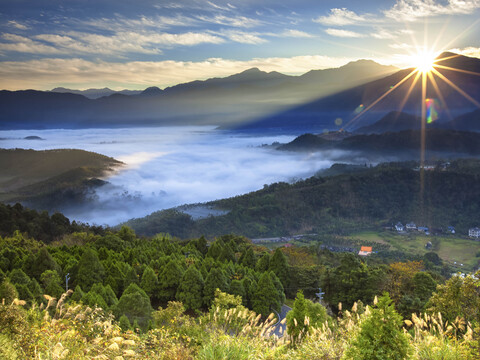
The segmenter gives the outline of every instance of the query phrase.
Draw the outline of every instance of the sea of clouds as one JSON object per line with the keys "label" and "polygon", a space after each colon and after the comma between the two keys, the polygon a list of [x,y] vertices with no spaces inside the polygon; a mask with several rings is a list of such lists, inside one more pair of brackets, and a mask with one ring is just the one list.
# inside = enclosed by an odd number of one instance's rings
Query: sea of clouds
{"label": "sea of clouds", "polygon": [[[88,205],[62,209],[69,218],[88,223],[114,225],[134,217],[142,217],[155,211],[174,207],[184,204],[204,202],[238,195],[260,189],[266,184],[282,181],[290,182],[311,176],[319,170],[331,166],[338,154],[327,153],[303,154],[280,151],[260,145],[276,142],[285,143],[294,139],[294,135],[249,136],[216,130],[212,127],[159,127],[153,128],[57,130],[21,130],[0,132],[0,148],[22,148],[40,150],[66,148],[84,149],[112,157],[124,162],[126,166],[106,179],[110,184],[97,189]],[[25,140],[26,136],[39,136],[43,140]]]}

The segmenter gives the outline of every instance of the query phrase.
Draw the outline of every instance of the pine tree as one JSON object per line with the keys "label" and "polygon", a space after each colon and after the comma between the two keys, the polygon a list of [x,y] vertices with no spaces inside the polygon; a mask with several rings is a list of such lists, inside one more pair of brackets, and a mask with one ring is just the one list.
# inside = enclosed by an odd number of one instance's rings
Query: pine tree
{"label": "pine tree", "polygon": [[264,272],[268,270],[269,269],[270,261],[270,256],[269,254],[265,252],[257,261],[255,268],[256,271],[260,272]]}
{"label": "pine tree", "polygon": [[344,356],[344,359],[361,360],[380,360],[387,359],[398,360],[407,359],[410,352],[410,345],[407,337],[401,329],[402,321],[402,317],[396,312],[388,293],[385,293],[379,300],[376,306],[361,324],[359,333],[353,339]]}
{"label": "pine tree", "polygon": [[202,297],[204,282],[201,274],[194,266],[190,266],[187,270],[183,275],[180,284],[176,293],[176,299],[182,302],[186,309],[191,309],[196,310],[201,308],[203,304]]}
{"label": "pine tree", "polygon": [[206,238],[203,236],[201,236],[198,240],[196,244],[196,247],[199,252],[204,256],[206,255],[208,251],[207,242]]}
{"label": "pine tree", "polygon": [[205,280],[205,283],[203,291],[203,303],[208,307],[209,307],[214,298],[216,289],[220,289],[223,292],[227,292],[229,285],[227,279],[224,273],[221,269],[217,268],[212,268],[210,272]]}
{"label": "pine tree", "polygon": [[254,268],[256,264],[256,260],[252,247],[248,247],[244,252],[240,258],[239,261],[242,265],[253,269]]}
{"label": "pine tree", "polygon": [[79,262],[79,264],[76,282],[79,286],[80,284],[84,290],[89,291],[92,285],[96,283],[103,283],[105,275],[105,270],[98,257],[96,251],[88,247],[84,252]]}
{"label": "pine tree", "polygon": [[144,271],[142,277],[140,285],[143,290],[151,297],[157,290],[158,284],[158,280],[157,276],[153,270],[153,269],[147,266]]}
{"label": "pine tree", "polygon": [[119,325],[123,332],[125,332],[131,329],[131,324],[127,316],[123,315],[122,315],[119,320]]}
{"label": "pine tree", "polygon": [[177,261],[171,259],[163,269],[159,277],[158,294],[158,298],[164,301],[170,301],[175,299],[175,295],[180,284],[182,277],[184,273],[183,269],[179,266]]}
{"label": "pine tree", "polygon": [[308,326],[304,319],[307,315],[307,302],[305,299],[302,291],[298,291],[292,310],[287,313],[287,331],[288,335],[292,337],[292,341],[294,344],[298,342],[300,336],[308,331]]}
{"label": "pine tree", "polygon": [[289,274],[289,270],[286,257],[280,249],[281,248],[277,248],[274,253],[274,254],[270,260],[269,271],[273,271],[280,280],[284,288],[288,287]]}
{"label": "pine tree", "polygon": [[256,313],[261,314],[264,316],[268,316],[272,311],[272,309],[278,311],[280,310],[278,298],[278,293],[272,280],[268,272],[264,272],[261,276],[258,282],[254,296],[252,300],[253,309]]}
{"label": "pine tree", "polygon": [[245,306],[249,305],[248,304],[246,293],[245,289],[243,284],[244,284],[243,280],[239,280],[233,279],[230,285],[230,288],[228,292],[233,295],[240,296],[242,299],[242,304]]}
{"label": "pine tree", "polygon": [[130,322],[137,322],[142,330],[146,330],[153,310],[148,296],[137,284],[133,283],[127,287],[116,305],[112,309],[118,320],[122,314],[128,317]]}

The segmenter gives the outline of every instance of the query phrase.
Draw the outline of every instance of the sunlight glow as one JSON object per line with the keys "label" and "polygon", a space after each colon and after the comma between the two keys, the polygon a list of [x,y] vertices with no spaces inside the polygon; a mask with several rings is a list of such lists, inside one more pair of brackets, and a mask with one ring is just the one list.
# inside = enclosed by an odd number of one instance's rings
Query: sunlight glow
{"label": "sunlight glow", "polygon": [[426,73],[431,72],[433,68],[436,60],[436,54],[430,51],[421,51],[417,53],[412,55],[411,54],[410,61],[412,64],[418,71],[422,73]]}

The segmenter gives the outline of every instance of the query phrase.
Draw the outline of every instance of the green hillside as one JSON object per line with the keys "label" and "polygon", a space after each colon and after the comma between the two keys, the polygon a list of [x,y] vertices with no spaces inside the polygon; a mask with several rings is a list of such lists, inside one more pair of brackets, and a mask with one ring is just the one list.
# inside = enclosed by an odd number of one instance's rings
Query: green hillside
{"label": "green hillside", "polygon": [[100,185],[104,182],[98,179],[122,165],[122,163],[112,158],[92,152],[73,149],[61,149],[40,151],[19,149],[0,149],[0,167],[2,171],[0,175],[0,201],[9,202],[22,201],[30,204],[35,207],[50,209],[66,200],[73,200],[80,197],[87,188]]}
{"label": "green hillside", "polygon": [[431,227],[442,228],[452,225],[465,234],[469,227],[477,226],[480,218],[480,160],[455,160],[446,167],[442,167],[423,173],[415,169],[419,163],[393,163],[383,164],[357,172],[324,177],[314,177],[293,184],[277,183],[265,187],[261,190],[241,196],[212,202],[207,205],[229,212],[225,215],[212,217],[195,221],[188,215],[176,210],[159,211],[143,218],[130,220],[128,224],[138,233],[148,235],[164,232],[183,237],[204,235],[213,236],[224,233],[234,233],[254,238],[259,237],[281,236],[308,232],[344,234],[361,229],[376,229],[400,221],[404,222],[411,221]]}

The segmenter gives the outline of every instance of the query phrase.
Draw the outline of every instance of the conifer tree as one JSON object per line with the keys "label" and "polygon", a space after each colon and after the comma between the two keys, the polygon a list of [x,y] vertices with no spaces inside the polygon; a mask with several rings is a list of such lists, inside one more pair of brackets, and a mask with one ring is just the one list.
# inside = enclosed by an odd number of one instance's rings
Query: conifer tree
{"label": "conifer tree", "polygon": [[103,266],[98,257],[96,251],[88,247],[84,252],[79,262],[79,264],[76,282],[79,286],[80,284],[84,290],[89,291],[92,285],[96,283],[103,283],[105,275],[105,271]]}
{"label": "conifer tree", "polygon": [[252,300],[252,305],[255,312],[264,316],[268,316],[272,311],[272,309],[278,311],[280,310],[280,306],[278,298],[278,293],[272,280],[268,272],[264,272],[261,276],[258,282],[254,296]]}
{"label": "conifer tree", "polygon": [[248,302],[245,289],[243,284],[244,284],[243,280],[241,280],[233,279],[230,285],[230,288],[228,292],[233,295],[240,296],[242,299],[242,304],[247,307],[248,303]]}
{"label": "conifer tree", "polygon": [[209,307],[214,298],[216,289],[220,289],[223,292],[227,292],[229,285],[227,279],[224,273],[221,269],[217,268],[212,268],[210,272],[205,280],[205,283],[203,291],[203,303],[208,307]]}
{"label": "conifer tree", "polygon": [[183,275],[179,286],[176,295],[176,299],[181,302],[182,302],[186,309],[191,309],[196,310],[201,308],[203,304],[202,298],[204,283],[204,281],[201,274],[194,266],[190,266],[187,270]]}
{"label": "conifer tree", "polygon": [[144,271],[142,277],[140,285],[143,290],[151,297],[154,295],[157,290],[158,284],[158,280],[157,276],[153,270],[153,269],[148,266],[147,266]]}
{"label": "conifer tree", "polygon": [[274,253],[271,259],[270,258],[269,270],[274,272],[275,274],[280,280],[285,289],[288,285],[289,275],[289,271],[286,257],[283,253],[280,248],[277,248]]}
{"label": "conifer tree", "polygon": [[180,284],[182,277],[184,273],[183,269],[179,266],[177,261],[171,259],[163,269],[159,276],[158,295],[159,299],[163,301],[170,301],[175,299],[175,295]]}
{"label": "conifer tree", "polygon": [[410,345],[407,337],[401,329],[402,321],[402,317],[396,312],[392,301],[386,292],[379,300],[376,306],[367,317],[360,325],[360,330],[351,342],[344,355],[344,359],[353,360],[381,360],[385,359],[400,360],[407,359],[410,352]]}
{"label": "conifer tree", "polygon": [[270,265],[270,256],[269,254],[265,252],[257,261],[255,268],[256,271],[260,272],[264,272],[268,270]]}
{"label": "conifer tree", "polygon": [[254,268],[256,264],[256,260],[252,247],[248,247],[242,254],[242,255],[239,260],[239,261],[242,265],[250,268]]}
{"label": "conifer tree", "polygon": [[126,288],[118,302],[113,308],[114,315],[119,319],[121,315],[127,316],[131,322],[137,322],[142,330],[146,330],[153,311],[148,295],[136,284],[132,283]]}

